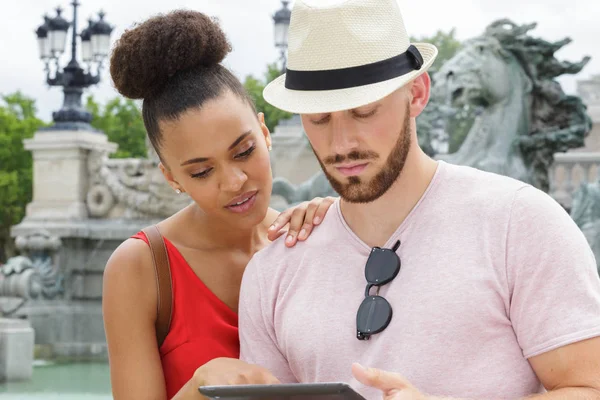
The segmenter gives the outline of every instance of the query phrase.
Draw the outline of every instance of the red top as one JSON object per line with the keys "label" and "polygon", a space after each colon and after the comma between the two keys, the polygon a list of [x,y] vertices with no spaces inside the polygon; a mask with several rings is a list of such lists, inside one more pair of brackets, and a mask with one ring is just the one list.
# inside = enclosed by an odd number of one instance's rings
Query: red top
{"label": "red top", "polygon": [[[201,281],[175,246],[164,237],[171,270],[172,288],[172,318],[169,332],[160,348],[161,361],[166,384],[168,398],[171,399],[193,375],[196,369],[211,360],[218,357],[239,358],[238,315],[221,300]],[[133,238],[140,239],[148,243],[148,238],[140,231]]]}

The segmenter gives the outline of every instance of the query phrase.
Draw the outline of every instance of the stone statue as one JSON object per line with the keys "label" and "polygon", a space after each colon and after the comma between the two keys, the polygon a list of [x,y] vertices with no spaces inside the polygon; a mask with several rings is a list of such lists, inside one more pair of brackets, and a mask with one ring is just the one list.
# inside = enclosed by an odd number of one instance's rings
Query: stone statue
{"label": "stone statue", "polygon": [[64,275],[60,267],[60,263],[59,250],[62,246],[62,242],[59,237],[51,235],[48,231],[41,229],[26,235],[16,237],[15,242],[17,248],[31,263],[33,267],[40,276],[41,293],[45,299],[52,299],[64,295],[65,290],[64,283]]}
{"label": "stone statue", "polygon": [[578,226],[581,229],[589,243],[595,256],[600,274],[600,182],[590,183],[581,185],[580,189],[574,194],[571,210],[571,216]]}
{"label": "stone statue", "polygon": [[159,219],[169,217],[189,204],[191,200],[183,194],[177,195],[166,181],[158,167],[160,160],[147,139],[146,144],[148,152],[148,159],[109,159],[105,153],[97,152],[91,155],[88,161],[88,170],[91,182],[86,201],[90,216],[97,218],[150,219]]}
{"label": "stone statue", "polygon": [[[16,247],[22,255],[8,259],[6,264],[0,268],[0,297],[14,297],[23,299],[23,305],[25,300],[41,297],[45,299],[54,299],[64,294],[64,275],[60,269],[58,251],[62,245],[60,238],[52,235],[42,229],[24,236],[18,236],[15,240]],[[12,312],[16,311],[15,307]]]}
{"label": "stone statue", "polygon": [[505,18],[489,25],[484,34],[466,42],[460,51],[435,74],[432,95],[433,113],[436,103],[449,104],[458,110],[468,106],[472,111],[472,124],[459,150],[454,153],[437,157],[452,163],[470,166],[520,179],[548,192],[549,188],[548,169],[556,152],[564,152],[570,149],[584,146],[584,139],[591,129],[591,120],[586,113],[586,108],[578,97],[566,95],[555,78],[565,73],[577,74],[591,58],[585,57],[581,62],[573,63],[557,60],[554,56],[555,52],[572,40],[566,39],[552,43],[527,35],[537,24],[517,25]]}
{"label": "stone statue", "polygon": [[[20,309],[30,298],[34,299],[40,296],[42,292],[42,285],[40,275],[29,258],[22,256],[16,256],[7,260],[6,264],[0,266],[0,297],[3,301],[0,304],[0,318],[10,316]],[[7,302],[11,305],[6,305]],[[7,300],[13,300],[12,302]]]}

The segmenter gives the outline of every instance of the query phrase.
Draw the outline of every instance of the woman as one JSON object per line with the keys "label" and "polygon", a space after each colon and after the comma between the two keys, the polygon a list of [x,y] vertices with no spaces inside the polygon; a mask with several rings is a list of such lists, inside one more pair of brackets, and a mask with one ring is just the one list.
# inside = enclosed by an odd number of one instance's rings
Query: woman
{"label": "woman", "polygon": [[286,243],[290,245],[307,237],[313,224],[319,224],[333,199],[320,199],[280,214],[269,208],[272,180],[269,154],[271,139],[262,114],[257,115],[252,101],[237,78],[220,64],[231,48],[217,24],[203,14],[189,11],[178,11],[152,18],[124,34],[117,43],[111,58],[111,74],[117,90],[128,98],[143,99],[143,118],[148,135],[161,160],[160,169],[176,193],[187,193],[193,201],[191,205],[157,225],[165,240],[172,272],[173,290],[171,329],[159,349],[154,326],[157,314],[157,284],[147,237],[141,232],[118,246],[104,270],[103,310],[111,369],[111,379],[114,398],[166,399],[201,399],[197,387],[204,384],[240,383],[240,376],[252,382],[276,381],[274,377],[259,367],[245,364],[237,359],[239,352],[236,311],[242,274],[249,259],[278,235],[278,231],[289,221],[290,226]]}

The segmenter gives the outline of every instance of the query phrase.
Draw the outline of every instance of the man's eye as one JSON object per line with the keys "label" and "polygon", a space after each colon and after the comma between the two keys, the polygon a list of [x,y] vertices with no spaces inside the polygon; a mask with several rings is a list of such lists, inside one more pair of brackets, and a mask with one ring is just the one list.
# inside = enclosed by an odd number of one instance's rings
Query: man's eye
{"label": "man's eye", "polygon": [[373,109],[373,110],[366,113],[359,113],[355,112],[354,115],[359,118],[367,118],[374,115],[376,113],[377,109]]}
{"label": "man's eye", "polygon": [[311,124],[312,123],[316,125],[320,125],[325,124],[329,121],[330,117],[330,115],[325,116],[317,120],[311,120]]}

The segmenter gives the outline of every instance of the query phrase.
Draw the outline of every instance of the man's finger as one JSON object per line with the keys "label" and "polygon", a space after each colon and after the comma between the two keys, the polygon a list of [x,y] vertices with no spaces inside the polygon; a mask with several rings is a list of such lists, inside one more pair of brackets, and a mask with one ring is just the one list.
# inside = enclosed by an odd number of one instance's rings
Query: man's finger
{"label": "man's finger", "polygon": [[385,392],[393,390],[401,390],[409,387],[409,383],[401,375],[373,368],[366,368],[356,362],[352,366],[352,372],[355,378],[360,382],[365,385],[379,389]]}

